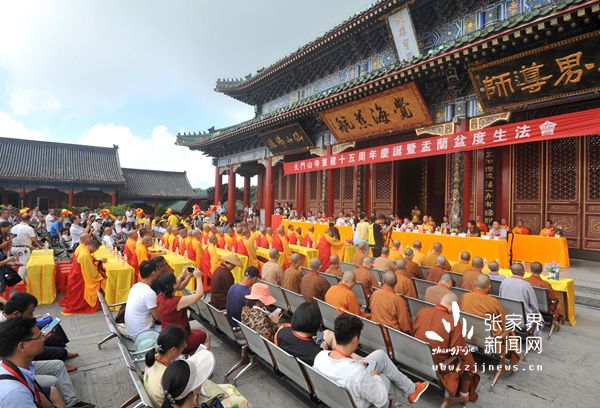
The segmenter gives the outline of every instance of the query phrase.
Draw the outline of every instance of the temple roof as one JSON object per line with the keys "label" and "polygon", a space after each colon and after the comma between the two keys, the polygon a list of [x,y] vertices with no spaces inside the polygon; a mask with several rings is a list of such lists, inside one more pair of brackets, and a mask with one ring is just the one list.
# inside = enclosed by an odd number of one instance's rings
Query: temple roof
{"label": "temple roof", "polygon": [[131,198],[183,198],[187,199],[198,194],[192,188],[185,172],[177,172],[135,169],[123,168],[122,170],[126,181],[125,185],[120,188],[119,192],[122,197]]}
{"label": "temple roof", "polygon": [[117,145],[110,148],[61,143],[47,142],[9,138],[0,138],[0,180],[57,183],[77,183],[89,185],[121,185],[125,183],[120,166]]}
{"label": "temple roof", "polygon": [[215,156],[220,147],[244,135],[251,135],[292,122],[311,114],[343,104],[390,87],[419,78],[430,70],[442,68],[443,64],[448,64],[475,54],[479,56],[494,45],[490,41],[505,42],[504,37],[525,28],[534,27],[539,30],[544,28],[535,25],[570,7],[574,8],[587,0],[564,0],[540,7],[527,14],[519,14],[508,19],[499,21],[484,28],[464,36],[455,41],[450,41],[435,49],[408,62],[398,61],[353,80],[268,113],[258,115],[251,119],[223,129],[210,129],[206,132],[177,134],[177,144],[191,148],[201,150],[210,155]]}

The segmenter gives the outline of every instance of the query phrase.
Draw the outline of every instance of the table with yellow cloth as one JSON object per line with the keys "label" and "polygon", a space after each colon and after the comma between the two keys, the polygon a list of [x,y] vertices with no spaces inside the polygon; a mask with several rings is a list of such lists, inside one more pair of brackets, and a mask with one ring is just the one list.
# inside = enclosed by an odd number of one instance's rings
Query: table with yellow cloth
{"label": "table with yellow cloth", "polygon": [[[290,224],[294,226],[294,228],[301,227],[303,237],[308,231],[308,229],[311,225],[314,226],[314,233],[318,238],[324,235],[329,226],[327,223],[314,223],[297,221],[293,221],[283,220],[281,224],[287,229]],[[349,240],[353,240],[353,230],[351,226],[337,226],[337,228],[340,233],[341,240],[343,241],[347,239]]]}
{"label": "table with yellow cloth", "polygon": [[[257,256],[266,259],[268,262],[269,258],[269,249],[261,247],[256,247],[256,252]],[[278,264],[281,265],[283,264],[283,253],[280,253],[279,256],[278,260]],[[240,256],[239,253],[238,256]]]}
{"label": "table with yellow cloth", "polygon": [[557,262],[561,267],[566,268],[570,267],[568,244],[567,239],[563,237],[559,238],[553,237],[547,237],[536,235],[530,235],[514,234],[511,239],[513,239],[513,260],[517,261],[521,261],[529,263],[536,261],[543,264]]}
{"label": "table with yellow cloth", "polygon": [[27,263],[27,292],[35,296],[39,305],[55,303],[56,298],[55,269],[54,253],[52,249],[46,250],[33,250]]}
{"label": "table with yellow cloth", "polygon": [[[574,279],[570,278],[562,277],[558,280],[550,279],[543,275],[540,275],[542,279],[550,283],[554,290],[563,293],[563,296],[566,296],[566,314],[565,318],[569,321],[572,326],[576,326],[575,307],[575,298]],[[499,273],[507,277],[512,276],[512,272],[508,269],[502,268]],[[482,271],[488,274],[489,270],[486,265]],[[527,278],[531,276],[531,272],[526,272],[524,277]],[[458,262],[455,261],[450,261],[451,266]]]}
{"label": "table with yellow cloth", "polygon": [[302,255],[304,260],[304,263],[307,268],[310,268],[310,260],[313,258],[318,258],[318,250],[313,248],[309,248],[298,245],[294,245],[290,244],[289,246],[290,250],[294,253],[298,253]]}
{"label": "table with yellow cloth", "polygon": [[[244,255],[238,254],[219,248],[216,249],[217,253],[219,257],[221,257],[227,254],[233,254],[238,257],[238,258],[242,263],[242,267],[236,267],[231,271],[234,278],[235,283],[240,282],[243,278],[246,269],[248,264],[248,257]],[[268,255],[267,258],[268,260]]]}
{"label": "table with yellow cloth", "polygon": [[[179,277],[184,269],[184,268],[195,265],[193,261],[181,255],[171,251],[167,250],[166,254],[162,255],[166,261],[173,270],[176,277]],[[191,278],[186,287],[188,290],[195,291],[196,287],[194,278]]]}
{"label": "table with yellow cloth", "polygon": [[468,251],[472,257],[478,256],[488,261],[497,260],[502,268],[509,268],[509,262],[507,241],[502,239],[497,240],[491,239],[483,239],[479,237],[463,237],[447,235],[394,231],[392,234],[392,240],[399,240],[404,248],[408,246],[412,247],[414,241],[419,240],[422,244],[421,252],[427,254],[432,251],[434,243],[438,242],[442,244],[443,248],[443,254],[448,261],[453,260],[459,260],[461,252]]}
{"label": "table with yellow cloth", "polygon": [[135,271],[133,267],[119,259],[115,256],[110,254],[108,250],[104,247],[100,247],[93,255],[96,260],[105,258],[107,262],[103,264],[107,278],[104,285],[105,298],[108,304],[112,304],[126,302],[130,289],[135,278]]}

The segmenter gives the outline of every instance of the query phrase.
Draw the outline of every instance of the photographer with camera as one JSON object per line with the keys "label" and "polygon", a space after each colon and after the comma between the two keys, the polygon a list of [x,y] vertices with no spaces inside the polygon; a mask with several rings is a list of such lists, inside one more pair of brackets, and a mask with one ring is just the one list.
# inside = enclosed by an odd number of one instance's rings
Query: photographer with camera
{"label": "photographer with camera", "polygon": [[397,221],[391,221],[388,225],[388,220],[386,216],[381,213],[371,225],[370,224],[369,242],[372,252],[374,258],[378,258],[381,254],[381,250],[385,243],[385,237],[389,234],[392,229],[397,223]]}

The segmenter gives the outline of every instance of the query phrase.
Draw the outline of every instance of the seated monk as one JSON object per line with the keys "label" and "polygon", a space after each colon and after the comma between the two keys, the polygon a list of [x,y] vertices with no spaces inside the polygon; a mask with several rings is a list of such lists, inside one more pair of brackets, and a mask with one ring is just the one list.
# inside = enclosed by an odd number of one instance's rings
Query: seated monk
{"label": "seated monk", "polygon": [[218,254],[217,253],[217,247],[218,243],[217,236],[213,234],[209,236],[208,242],[207,251],[209,258],[209,272],[208,276],[210,277],[215,270],[220,266],[221,262]]}
{"label": "seated monk", "polygon": [[518,220],[517,225],[512,231],[515,234],[527,235],[531,235],[531,230],[524,224],[523,220]]}
{"label": "seated monk", "polygon": [[336,276],[341,277],[342,277],[343,273],[341,270],[340,261],[338,256],[336,255],[331,255],[330,259],[330,263],[329,267],[325,270],[325,273]]}
{"label": "seated monk", "polygon": [[281,282],[281,287],[287,289],[296,293],[300,294],[300,283],[303,276],[301,266],[303,258],[301,254],[297,253],[293,253],[291,257],[291,263],[289,267],[283,272],[283,276]]}
{"label": "seated monk", "polygon": [[314,233],[314,226],[310,225],[312,226],[309,226],[307,234],[306,233],[303,239],[302,244],[305,247],[311,248],[315,248],[317,244],[317,238]]}
{"label": "seated monk", "polygon": [[484,221],[481,220],[480,216],[476,216],[476,225],[478,229],[482,232],[486,233],[489,232],[489,229],[487,225]]}
{"label": "seated monk", "polygon": [[363,260],[363,264],[354,271],[356,279],[356,282],[361,284],[367,297],[370,297],[373,292],[373,287],[377,288],[379,285],[376,279],[371,270],[373,266],[373,261],[374,261],[372,257],[365,257]]}
{"label": "seated monk", "polygon": [[440,303],[441,298],[446,294],[451,292],[450,289],[454,283],[452,278],[449,273],[444,273],[440,278],[439,282],[435,285],[431,286],[426,289],[424,297],[424,301],[431,303],[435,305]]}
{"label": "seated monk", "polygon": [[541,236],[548,237],[554,237],[555,235],[555,230],[553,224],[551,220],[547,220],[545,223],[545,227],[541,230],[539,235]]}
{"label": "seated monk", "polygon": [[470,291],[474,289],[476,280],[478,276],[482,274],[482,270],[484,265],[483,259],[480,257],[474,257],[472,260],[472,266],[468,271],[464,272],[461,284],[461,288]]}
{"label": "seated monk", "polygon": [[361,308],[356,296],[352,290],[352,288],[357,284],[355,273],[351,271],[347,271],[343,274],[341,282],[329,288],[325,295],[325,302],[339,309],[343,309],[344,310],[362,317],[370,318],[370,315],[366,315]]}
{"label": "seated monk", "polygon": [[389,259],[393,261],[394,262],[403,257],[401,244],[399,240],[394,240],[390,249]]}
{"label": "seated monk", "polygon": [[141,242],[136,245],[136,249],[135,253],[138,261],[140,264],[144,261],[150,260],[149,248],[153,245],[152,237],[146,236],[142,238]]}
{"label": "seated monk", "polygon": [[269,248],[269,243],[266,236],[266,230],[265,228],[261,228],[260,234],[256,237],[255,242],[256,242],[256,246],[259,247],[267,249]]}
{"label": "seated monk", "polygon": [[416,289],[414,283],[412,279],[406,276],[406,259],[401,259],[396,261],[396,271],[397,283],[394,289],[395,293],[406,296],[417,298],[417,294]]}
{"label": "seated monk", "polygon": [[542,264],[538,262],[533,262],[530,264],[531,276],[525,279],[527,281],[533,286],[547,289],[548,298],[550,303],[549,310],[551,314],[556,314],[559,321],[565,320],[565,309],[564,300],[560,292],[555,291],[552,287],[550,283],[541,278],[541,274],[543,270]]}
{"label": "seated monk", "polygon": [[427,276],[427,280],[432,282],[437,283],[443,274],[447,272],[445,265],[447,261],[444,256],[441,255],[436,258],[436,263],[428,272]]}
{"label": "seated monk", "polygon": [[414,253],[411,248],[407,247],[404,251],[405,271],[404,275],[409,278],[414,278],[423,279],[423,274],[419,265],[413,261]]}
{"label": "seated monk", "polygon": [[272,228],[268,227],[266,229],[266,234],[265,234],[268,244],[268,248],[274,247],[274,238],[275,240],[274,234]]}
{"label": "seated monk", "polygon": [[363,261],[363,259],[367,256],[369,252],[369,248],[368,244],[364,242],[360,242],[352,259],[352,263],[358,267],[362,265]]}
{"label": "seated monk", "polygon": [[298,237],[295,232],[294,227],[291,223],[288,227],[287,235],[288,243],[292,245],[297,245],[298,243]]}
{"label": "seated monk", "polygon": [[137,275],[139,271],[139,264],[140,262],[137,256],[136,251],[136,246],[138,238],[138,232],[135,230],[133,230],[128,233],[128,237],[123,248],[123,253],[127,258],[127,263],[133,268]]}
{"label": "seated monk", "polygon": [[[445,294],[439,304],[433,307],[424,308],[419,311],[413,323],[414,337],[430,344],[433,352],[433,360],[439,377],[444,387],[453,397],[459,396],[464,401],[476,402],[478,398],[476,391],[480,378],[476,372],[477,368],[476,363],[468,349],[462,334],[462,327],[460,321],[455,323],[452,314],[453,303],[458,308],[456,295],[452,293]],[[437,334],[436,338],[431,338],[427,336],[428,331]]]}
{"label": "seated monk", "polygon": [[61,304],[66,308],[61,312],[66,315],[73,314],[92,314],[97,312],[98,308],[98,291],[103,289],[106,278],[106,274],[100,261],[96,263],[92,255],[100,246],[100,241],[92,237],[85,246],[80,244],[78,248],[77,259],[74,272],[70,274],[69,279],[68,288],[70,291]]}
{"label": "seated monk", "polygon": [[412,335],[412,322],[406,300],[402,297],[397,295],[394,289],[397,284],[397,277],[395,273],[391,272],[386,272],[383,277],[383,284],[382,288],[375,291],[371,297],[370,301],[371,315],[372,320],[410,335]]}
{"label": "seated monk", "polygon": [[199,228],[192,231],[192,239],[188,246],[188,255],[190,259],[194,261],[194,264],[197,269],[202,270],[202,259],[204,250],[202,243],[202,232]]}
{"label": "seated monk", "polygon": [[462,251],[460,257],[460,261],[452,266],[451,271],[453,272],[460,273],[464,273],[472,267],[469,264],[470,258],[470,254],[466,251]]}
{"label": "seated monk", "polygon": [[[433,267],[437,266],[437,261],[439,256],[442,256],[443,247],[441,243],[435,242],[433,246],[433,252],[427,255],[424,262],[424,266]],[[444,270],[449,271],[451,270],[451,266],[445,258],[445,262],[442,266]]]}
{"label": "seated monk", "polygon": [[[492,327],[492,335],[495,337],[504,337],[515,334],[512,332],[506,332],[506,316],[501,303],[498,299],[490,295],[491,287],[491,279],[485,274],[480,274],[477,278],[475,288],[470,292],[463,295],[460,302],[461,311],[484,318],[489,319]],[[509,351],[506,357],[510,359],[511,364],[518,364],[520,357],[517,352]],[[500,346],[494,350],[499,354],[503,353]],[[504,347],[504,342],[500,341],[499,345]],[[498,317],[502,321],[497,324]],[[504,364],[501,360],[500,364]]]}
{"label": "seated monk", "polygon": [[416,239],[413,243],[413,256],[412,261],[418,265],[423,267],[425,259],[425,254],[421,253],[422,245],[421,241],[417,240]]}
{"label": "seated monk", "polygon": [[394,262],[389,257],[390,250],[387,246],[381,247],[381,255],[374,260],[373,267],[375,269],[383,271],[392,271],[393,268],[395,268]]}

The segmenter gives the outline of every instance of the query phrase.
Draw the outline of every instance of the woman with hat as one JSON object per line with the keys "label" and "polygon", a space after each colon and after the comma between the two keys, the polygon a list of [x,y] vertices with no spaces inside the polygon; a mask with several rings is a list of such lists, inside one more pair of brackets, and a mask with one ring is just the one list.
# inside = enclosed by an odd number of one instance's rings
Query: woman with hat
{"label": "woman with hat", "polygon": [[164,408],[193,408],[197,406],[196,401],[200,392],[200,388],[213,372],[215,364],[214,356],[210,351],[202,350],[186,360],[178,360],[171,363],[166,369],[162,377],[161,384],[164,391],[164,398],[162,404],[157,406]]}
{"label": "woman with hat", "polygon": [[254,330],[270,341],[273,341],[274,336],[278,329],[278,323],[281,317],[281,309],[277,309],[271,313],[264,308],[273,304],[277,301],[270,293],[268,285],[259,282],[253,285],[250,294],[245,296],[247,300],[246,304],[243,308],[241,313],[242,323]]}

